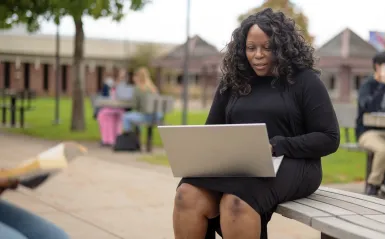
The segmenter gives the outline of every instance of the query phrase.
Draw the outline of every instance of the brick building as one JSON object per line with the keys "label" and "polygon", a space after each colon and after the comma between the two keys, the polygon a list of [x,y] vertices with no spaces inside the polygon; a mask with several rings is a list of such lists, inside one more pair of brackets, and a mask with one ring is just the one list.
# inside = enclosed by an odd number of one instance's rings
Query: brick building
{"label": "brick building", "polygon": [[[359,36],[347,27],[316,50],[315,54],[318,59],[317,66],[322,72],[321,79],[324,83],[333,101],[346,102],[351,102],[355,100],[357,96],[357,91],[367,76],[373,73],[372,58],[378,51],[368,42]],[[207,92],[210,97],[221,74],[219,66],[224,52],[218,52],[218,50],[199,36],[193,36],[190,42],[190,63],[189,67],[190,89],[201,89],[201,95],[204,101]],[[182,44],[160,58],[154,60],[153,66],[157,68],[157,74],[156,81],[159,86],[164,88],[168,85],[173,85],[177,87],[175,95],[181,95],[182,88],[180,86],[182,81],[184,48],[185,44]],[[171,68],[174,73],[170,75],[166,76],[161,72]]]}
{"label": "brick building", "polygon": [[322,79],[328,89],[330,95],[333,100],[341,102],[350,102],[355,100],[357,96],[357,91],[367,76],[373,73],[372,58],[376,53],[378,51],[371,44],[360,37],[350,29],[346,28],[338,34],[325,43],[324,45],[317,49],[316,54],[319,59],[318,66],[322,71],[321,79]]}
{"label": "brick building", "polygon": [[[8,88],[17,89],[31,89],[41,96],[50,96],[54,95],[56,85],[55,68],[55,35],[28,34],[23,30],[14,29],[10,31],[0,31],[0,89]],[[376,51],[374,47],[351,30],[345,29],[316,50],[316,54],[320,59],[317,66],[322,70],[322,80],[325,84],[333,100],[349,102],[356,98],[357,90],[367,75],[372,74],[372,58]],[[137,46],[147,43],[142,42],[86,38],[85,43],[85,86],[87,94],[92,94],[99,90],[106,76],[115,76],[119,68],[129,66],[130,59],[136,52]],[[191,52],[189,69],[190,73],[190,95],[198,95],[205,101],[206,93],[210,97],[220,73],[219,67],[223,53],[219,51],[199,36],[193,36],[190,42],[190,48]],[[170,93],[166,89],[172,87],[171,91],[177,96],[181,95],[181,84],[183,76],[183,64],[184,44],[177,45],[171,44],[158,44],[159,56],[153,62],[153,66],[156,70],[155,81],[159,87]],[[61,58],[60,87],[62,95],[70,95],[72,90],[72,69],[73,37],[63,36],[60,43],[61,47],[60,54]]]}
{"label": "brick building", "polygon": [[[54,95],[56,85],[55,68],[55,55],[56,51],[55,42],[55,35],[29,34],[20,28],[0,32],[0,89],[30,89],[35,91],[39,96],[50,96]],[[100,89],[106,76],[115,76],[120,68],[127,68],[131,57],[136,53],[136,49],[139,45],[148,43],[123,40],[117,40],[86,38],[85,43],[85,85],[86,93],[90,94],[94,93]],[[72,69],[73,37],[69,36],[62,36],[60,43],[60,61],[61,65],[60,74],[60,87],[62,95],[70,95],[72,91]],[[171,50],[176,45],[156,43],[159,47],[159,54],[163,54]]]}

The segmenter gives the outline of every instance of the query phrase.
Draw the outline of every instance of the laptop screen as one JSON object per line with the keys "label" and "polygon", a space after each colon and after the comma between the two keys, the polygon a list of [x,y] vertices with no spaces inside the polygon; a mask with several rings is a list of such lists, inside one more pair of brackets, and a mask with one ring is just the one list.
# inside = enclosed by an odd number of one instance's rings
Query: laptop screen
{"label": "laptop screen", "polygon": [[126,84],[128,83],[120,82],[116,87],[116,99],[121,100],[130,100],[133,98],[134,92],[134,86],[132,85]]}

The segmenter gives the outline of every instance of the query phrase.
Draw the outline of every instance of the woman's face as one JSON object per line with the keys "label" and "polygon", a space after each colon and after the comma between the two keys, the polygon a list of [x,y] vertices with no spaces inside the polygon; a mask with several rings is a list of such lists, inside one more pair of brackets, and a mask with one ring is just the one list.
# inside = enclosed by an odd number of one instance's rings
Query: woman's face
{"label": "woman's face", "polygon": [[118,81],[125,81],[126,79],[126,70],[122,69],[119,71],[118,77]]}
{"label": "woman's face", "polygon": [[258,76],[264,76],[271,75],[272,65],[272,53],[270,49],[269,42],[269,37],[260,29],[258,25],[253,25],[249,30],[246,41],[246,55],[250,65]]}
{"label": "woman's face", "polygon": [[110,77],[105,80],[105,84],[110,87],[112,87],[113,86],[115,82],[114,82],[113,78]]}
{"label": "woman's face", "polygon": [[380,82],[385,83],[385,63],[383,64],[375,64],[375,78]]}
{"label": "woman's face", "polygon": [[133,80],[136,85],[143,85],[144,83],[144,82],[142,78],[143,77],[140,77],[139,73],[135,73],[133,77]]}

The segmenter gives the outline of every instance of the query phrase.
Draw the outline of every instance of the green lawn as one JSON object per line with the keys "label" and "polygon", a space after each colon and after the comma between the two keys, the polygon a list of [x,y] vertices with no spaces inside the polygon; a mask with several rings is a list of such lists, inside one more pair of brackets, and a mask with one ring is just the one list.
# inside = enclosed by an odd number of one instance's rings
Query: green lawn
{"label": "green lawn", "polygon": [[61,140],[99,140],[99,133],[97,123],[92,116],[92,110],[89,100],[85,101],[85,113],[87,125],[87,130],[84,132],[75,133],[69,131],[71,119],[71,100],[67,98],[60,99],[60,118],[61,122],[60,125],[53,125],[55,104],[54,99],[48,98],[35,99],[32,104],[35,108],[34,110],[26,112],[26,129],[9,129],[10,131],[38,137],[46,139]]}
{"label": "green lawn", "polygon": [[[41,138],[55,140],[62,140],[93,141],[100,140],[100,136],[97,122],[93,117],[93,111],[89,100],[85,100],[85,114],[87,129],[83,132],[71,132],[69,131],[71,119],[71,100],[67,98],[60,99],[60,113],[61,125],[53,125],[55,101],[50,98],[43,98],[35,100],[32,105],[37,109],[26,112],[26,123],[27,127],[24,129],[9,129],[10,132],[20,133]],[[207,112],[195,112],[189,114],[189,123],[202,124],[204,123]],[[181,124],[181,112],[174,112],[166,116],[166,122],[169,124]],[[154,137],[154,145],[161,146],[161,141],[157,131],[155,128]],[[141,131],[145,134],[145,129]]]}
{"label": "green lawn", "polygon": [[[8,129],[12,132],[21,133],[45,139],[88,141],[96,141],[100,139],[97,123],[92,116],[92,110],[89,100],[86,101],[86,111],[85,111],[87,126],[86,132],[74,133],[69,131],[70,123],[71,101],[68,99],[61,99],[60,109],[61,121],[61,125],[55,126],[52,123],[54,116],[54,99],[37,99],[33,104],[37,109],[26,113],[26,122],[29,128],[23,129]],[[324,183],[340,183],[356,181],[361,181],[364,179],[365,165],[365,157],[364,153],[356,152],[349,152],[341,149],[334,154],[322,159],[324,174]],[[207,112],[190,112],[188,116],[188,124],[203,124],[207,116]],[[163,155],[155,155],[151,157],[144,157],[143,160],[157,164],[168,165],[167,158]],[[166,124],[181,124],[181,112],[176,111],[166,116]],[[161,141],[158,133],[155,129],[154,136],[154,144],[161,147]],[[343,134],[341,138],[344,139]]]}
{"label": "green lawn", "polygon": [[[364,180],[365,164],[365,155],[360,152],[348,152],[345,150],[340,149],[335,154],[322,158],[323,174],[323,184],[338,183],[358,182]],[[168,166],[168,161],[166,155],[160,155],[144,156],[140,159],[149,163],[164,165]]]}

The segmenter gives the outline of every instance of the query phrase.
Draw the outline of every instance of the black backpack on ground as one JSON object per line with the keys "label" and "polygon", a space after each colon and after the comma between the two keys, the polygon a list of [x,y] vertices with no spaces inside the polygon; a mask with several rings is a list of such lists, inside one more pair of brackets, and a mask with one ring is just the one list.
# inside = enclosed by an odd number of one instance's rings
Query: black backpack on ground
{"label": "black backpack on ground", "polygon": [[124,133],[118,136],[117,136],[115,145],[114,146],[113,150],[116,151],[139,151],[141,150],[141,146],[140,139],[138,134],[134,132],[127,132],[129,133]]}

